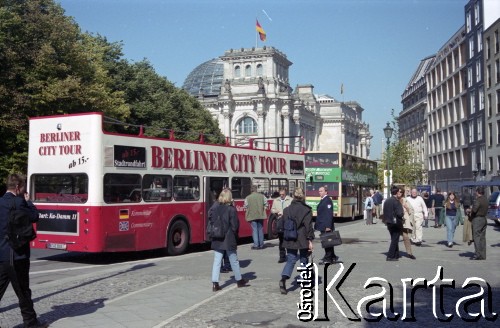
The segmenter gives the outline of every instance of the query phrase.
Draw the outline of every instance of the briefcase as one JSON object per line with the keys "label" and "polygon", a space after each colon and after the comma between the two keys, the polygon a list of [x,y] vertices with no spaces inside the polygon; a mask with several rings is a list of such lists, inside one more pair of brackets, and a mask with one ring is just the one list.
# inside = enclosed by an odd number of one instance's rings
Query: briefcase
{"label": "briefcase", "polygon": [[320,235],[320,239],[322,247],[325,248],[336,246],[338,246],[342,244],[342,240],[339,231],[334,230],[336,231],[332,231],[326,232]]}

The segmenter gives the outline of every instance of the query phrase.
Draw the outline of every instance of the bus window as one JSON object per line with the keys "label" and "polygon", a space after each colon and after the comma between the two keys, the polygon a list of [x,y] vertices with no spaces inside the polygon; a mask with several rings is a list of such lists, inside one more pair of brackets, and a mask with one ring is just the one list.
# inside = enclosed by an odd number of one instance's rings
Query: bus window
{"label": "bus window", "polygon": [[357,196],[357,192],[358,190],[357,185],[352,184],[348,183],[350,184],[343,184],[342,187],[342,196],[345,197],[355,197]]}
{"label": "bus window", "polygon": [[141,176],[138,174],[120,174],[112,173],[110,174],[105,174],[103,182],[104,201],[107,203],[112,203],[131,202],[130,198],[135,190],[141,190]]}
{"label": "bus window", "polygon": [[[306,190],[304,180],[289,180],[288,194],[293,197],[293,195],[295,191],[296,188],[300,188],[305,191]],[[306,193],[307,195],[307,192]]]}
{"label": "bus window", "polygon": [[252,184],[257,186],[257,190],[258,192],[263,194],[268,198],[271,196],[272,192],[271,193],[270,183],[269,179],[265,178],[253,178],[252,180]]}
{"label": "bus window", "polygon": [[31,192],[34,201],[42,203],[46,202],[57,203],[85,203],[88,198],[88,178],[87,174],[79,173],[81,174],[33,174],[30,180],[31,186]]}
{"label": "bus window", "polygon": [[251,187],[252,183],[250,178],[232,178],[231,181],[231,190],[233,195],[233,199],[243,199],[251,193]]}
{"label": "bus window", "polygon": [[151,201],[172,201],[173,187],[172,177],[168,175],[158,175],[146,174],[143,178],[142,186],[143,190],[143,198],[146,202]]}
{"label": "bus window", "polygon": [[270,188],[271,192],[270,197],[275,198],[279,197],[279,191],[281,188],[285,188],[288,190],[289,188],[287,179],[271,179],[271,184]]}
{"label": "bus window", "polygon": [[187,201],[198,200],[200,196],[200,184],[198,176],[174,176],[174,182],[173,186],[174,190],[174,199],[177,201]]}

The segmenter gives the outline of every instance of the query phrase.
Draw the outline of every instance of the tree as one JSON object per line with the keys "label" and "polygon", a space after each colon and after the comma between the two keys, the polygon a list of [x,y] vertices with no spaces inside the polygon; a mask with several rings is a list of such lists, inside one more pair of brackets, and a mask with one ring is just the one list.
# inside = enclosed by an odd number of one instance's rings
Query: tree
{"label": "tree", "polygon": [[112,81],[103,65],[105,56],[114,45],[104,45],[91,36],[81,33],[79,27],[71,18],[64,16],[64,10],[51,0],[4,0],[0,4],[0,132],[4,140],[0,145],[0,178],[13,171],[27,171],[28,117],[77,112],[97,111],[123,118],[130,114],[122,93],[111,90],[110,85]]}
{"label": "tree", "polygon": [[[423,164],[419,159],[413,148],[409,145],[408,141],[399,138],[399,131],[394,120],[392,124],[394,130],[393,135],[393,141],[389,146],[389,159],[390,169],[393,171],[392,178],[393,183],[400,183],[409,186],[414,186],[417,184],[422,183],[427,173],[423,168]],[[383,158],[378,167],[378,179],[379,185],[385,185],[386,181],[383,173],[387,166],[387,152],[385,152]]]}
{"label": "tree", "polygon": [[222,142],[223,138],[217,124],[208,111],[201,106],[198,101],[156,73],[146,60],[133,64],[122,58],[122,45],[118,43],[109,43],[104,37],[83,33],[73,19],[64,15],[64,10],[52,0],[1,0],[0,5],[0,133],[4,141],[0,144],[0,176],[2,180],[11,172],[27,172],[28,132],[28,117],[81,112],[103,112],[106,116],[129,124],[120,128],[125,132],[144,124],[147,135],[168,137],[170,129],[185,132],[175,136],[180,139],[197,140],[200,133],[205,133],[211,141]]}

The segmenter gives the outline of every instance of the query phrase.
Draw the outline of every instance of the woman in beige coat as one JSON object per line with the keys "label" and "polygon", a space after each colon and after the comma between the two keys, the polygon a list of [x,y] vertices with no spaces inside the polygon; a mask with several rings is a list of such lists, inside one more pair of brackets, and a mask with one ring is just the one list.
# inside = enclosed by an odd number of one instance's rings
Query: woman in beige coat
{"label": "woman in beige coat", "polygon": [[[403,225],[401,229],[401,233],[403,237],[403,242],[406,250],[407,256],[411,259],[415,260],[416,258],[412,253],[411,242],[409,234],[413,234],[414,230],[415,223],[414,216],[414,212],[413,208],[409,202],[407,201],[406,197],[401,197],[400,200],[404,210],[404,220]],[[401,188],[401,194],[405,193]]]}
{"label": "woman in beige coat", "polygon": [[470,219],[470,215],[466,215],[463,221],[464,221],[463,226],[463,242],[468,242],[466,243],[470,246],[473,242],[472,229],[472,227]]}

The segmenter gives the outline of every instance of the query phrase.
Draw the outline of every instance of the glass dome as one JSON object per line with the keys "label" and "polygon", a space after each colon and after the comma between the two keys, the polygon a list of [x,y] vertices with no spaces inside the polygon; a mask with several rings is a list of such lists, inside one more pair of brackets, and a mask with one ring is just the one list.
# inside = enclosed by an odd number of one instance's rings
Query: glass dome
{"label": "glass dome", "polygon": [[204,96],[218,96],[223,82],[223,72],[224,74],[223,61],[219,58],[215,58],[197,66],[188,76],[184,82],[182,89],[183,89],[193,96],[197,96],[201,94]]}

